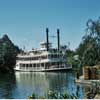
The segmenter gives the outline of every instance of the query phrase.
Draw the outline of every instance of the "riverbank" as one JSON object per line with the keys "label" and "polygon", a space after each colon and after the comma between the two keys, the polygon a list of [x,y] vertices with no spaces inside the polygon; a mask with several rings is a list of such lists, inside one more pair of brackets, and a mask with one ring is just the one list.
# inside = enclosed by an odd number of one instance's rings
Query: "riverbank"
{"label": "riverbank", "polygon": [[91,85],[92,82],[100,82],[100,80],[85,80],[83,75],[78,78],[80,79],[75,79],[76,84],[77,83],[84,84]]}
{"label": "riverbank", "polygon": [[82,84],[88,86],[89,86],[89,88],[87,92],[86,90],[85,97],[87,99],[100,99],[100,80],[86,80],[85,81],[84,76],[80,76],[79,79],[77,79],[74,81],[78,84]]}

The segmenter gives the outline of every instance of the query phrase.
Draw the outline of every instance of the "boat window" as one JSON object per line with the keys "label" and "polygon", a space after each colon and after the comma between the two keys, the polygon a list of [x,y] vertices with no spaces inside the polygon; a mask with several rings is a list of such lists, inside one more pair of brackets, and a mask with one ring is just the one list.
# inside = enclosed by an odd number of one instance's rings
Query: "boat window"
{"label": "boat window", "polygon": [[28,64],[26,64],[26,67],[28,67]]}
{"label": "boat window", "polygon": [[40,64],[37,64],[37,67],[40,67]]}
{"label": "boat window", "polygon": [[24,64],[21,66],[25,67],[25,64]]}
{"label": "boat window", "polygon": [[44,67],[44,63],[41,63],[41,66]]}
{"label": "boat window", "polygon": [[36,67],[36,64],[33,64],[33,67]]}
{"label": "boat window", "polygon": [[30,67],[32,67],[32,64],[30,64]]}

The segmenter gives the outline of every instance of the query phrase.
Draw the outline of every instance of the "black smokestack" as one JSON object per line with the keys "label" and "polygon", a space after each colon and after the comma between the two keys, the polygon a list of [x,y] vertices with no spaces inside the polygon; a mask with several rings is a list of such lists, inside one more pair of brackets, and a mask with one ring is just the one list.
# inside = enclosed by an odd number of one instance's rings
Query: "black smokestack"
{"label": "black smokestack", "polygon": [[60,48],[60,37],[59,33],[60,35],[60,31],[61,30],[57,29],[57,34],[58,46],[58,52]]}
{"label": "black smokestack", "polygon": [[49,42],[48,33],[49,31],[47,27],[46,30],[46,36],[47,48],[47,52],[49,49]]}

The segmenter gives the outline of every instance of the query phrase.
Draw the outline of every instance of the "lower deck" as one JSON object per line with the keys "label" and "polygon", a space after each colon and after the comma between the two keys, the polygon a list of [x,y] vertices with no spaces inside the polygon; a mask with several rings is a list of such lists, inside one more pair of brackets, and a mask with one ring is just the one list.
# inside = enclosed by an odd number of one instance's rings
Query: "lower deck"
{"label": "lower deck", "polygon": [[72,67],[72,66],[65,63],[59,62],[56,62],[52,63],[43,63],[37,64],[39,63],[35,64],[30,63],[32,64],[27,64],[17,63],[15,67],[15,70],[22,71],[49,71],[58,70],[71,69]]}
{"label": "lower deck", "polygon": [[53,68],[47,68],[49,69],[41,68],[37,68],[39,69],[34,68],[26,69],[22,69],[14,68],[15,72],[16,71],[29,72],[40,72],[53,71],[64,71],[72,68],[70,65],[69,67],[65,67]]}

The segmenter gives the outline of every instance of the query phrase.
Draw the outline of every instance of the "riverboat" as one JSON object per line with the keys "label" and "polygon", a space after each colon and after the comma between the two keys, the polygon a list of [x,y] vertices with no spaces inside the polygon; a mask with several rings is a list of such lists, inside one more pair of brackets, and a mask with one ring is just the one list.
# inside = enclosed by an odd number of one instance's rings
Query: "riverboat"
{"label": "riverboat", "polygon": [[31,72],[36,72],[40,71],[38,72],[47,71],[59,71],[63,70],[64,71],[72,68],[72,66],[71,65],[67,63],[66,50],[66,46],[61,46],[60,43],[60,33],[58,28],[57,31],[57,43],[58,47],[57,48],[53,48],[52,45],[53,44],[49,42],[48,28],[46,28],[46,42],[42,42],[40,43],[41,47],[40,49],[32,49],[31,51],[18,54],[17,56],[16,65],[14,69],[14,70],[18,71]]}

